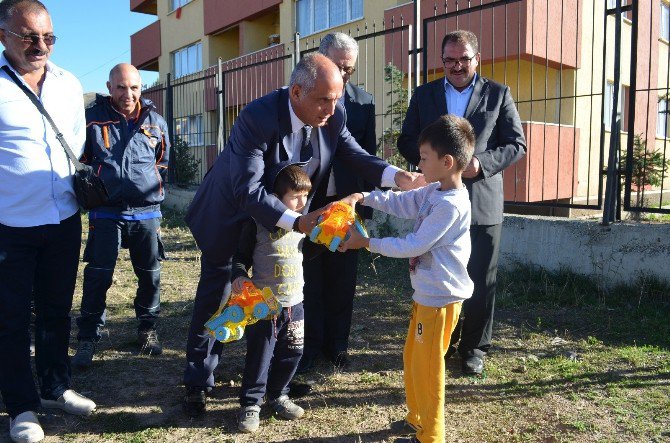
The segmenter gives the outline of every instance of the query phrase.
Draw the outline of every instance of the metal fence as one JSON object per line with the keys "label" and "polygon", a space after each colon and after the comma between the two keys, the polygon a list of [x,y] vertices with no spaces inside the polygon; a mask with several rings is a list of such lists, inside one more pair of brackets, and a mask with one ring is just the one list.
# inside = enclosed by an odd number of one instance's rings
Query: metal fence
{"label": "metal fence", "polygon": [[[480,45],[479,74],[509,86],[517,104],[528,144],[527,157],[504,171],[505,201],[516,206],[603,210],[606,222],[617,218],[624,210],[669,213],[670,187],[666,168],[670,122],[667,115],[670,99],[670,47],[662,32],[670,33],[668,21],[661,21],[663,2],[635,2],[631,0],[448,0],[432,3],[432,15],[420,21],[420,39],[413,39],[412,5],[403,5],[388,13],[383,23],[359,26],[348,31],[359,43],[359,63],[351,81],[374,95],[376,104],[378,155],[394,163],[404,165],[394,146],[419,71],[422,84],[444,76],[440,44],[445,33],[464,28],[477,34]],[[291,47],[278,45],[225,62],[199,73],[154,87],[143,94],[155,100],[172,125],[171,133],[187,142],[200,165],[194,181],[198,184],[225,144],[238,113],[247,103],[287,83],[297,55],[317,50],[318,40],[296,38]]]}

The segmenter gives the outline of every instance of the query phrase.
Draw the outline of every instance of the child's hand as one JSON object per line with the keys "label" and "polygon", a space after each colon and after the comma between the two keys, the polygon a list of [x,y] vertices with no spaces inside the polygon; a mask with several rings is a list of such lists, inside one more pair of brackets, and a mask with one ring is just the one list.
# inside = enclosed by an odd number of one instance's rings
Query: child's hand
{"label": "child's hand", "polygon": [[369,238],[363,237],[359,231],[352,225],[349,229],[349,238],[339,245],[338,249],[340,252],[344,252],[349,249],[357,249],[369,246]]}
{"label": "child's hand", "polygon": [[232,291],[235,293],[240,293],[243,291],[244,283],[246,282],[250,282],[252,281],[248,278],[244,277],[237,277],[232,283]]}
{"label": "child's hand", "polygon": [[355,205],[361,201],[363,200],[363,194],[359,192],[357,193],[353,193],[346,197],[341,200],[340,201],[349,205],[352,207],[352,210],[355,210]]}

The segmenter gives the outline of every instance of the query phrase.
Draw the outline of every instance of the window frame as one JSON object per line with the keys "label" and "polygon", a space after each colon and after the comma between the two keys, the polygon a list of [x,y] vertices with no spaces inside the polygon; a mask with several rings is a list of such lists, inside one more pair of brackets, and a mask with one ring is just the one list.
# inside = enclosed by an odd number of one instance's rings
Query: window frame
{"label": "window frame", "polygon": [[[187,143],[189,147],[195,147],[204,146],[203,115],[201,114],[193,114],[174,118],[174,127],[175,137],[178,137],[182,140]],[[195,126],[197,130],[191,130]]]}
{"label": "window frame", "polygon": [[[340,23],[335,23],[331,22],[331,9],[332,3],[339,0],[297,0],[296,10],[298,15],[297,20],[297,29],[301,36],[307,36],[325,31],[329,29],[347,24],[364,18],[364,0],[344,0],[346,9],[344,21]],[[321,19],[325,15],[325,27],[321,28],[316,28],[316,6],[322,7],[326,14],[318,14]],[[353,16],[353,11],[360,10],[360,16]],[[303,20],[308,20],[307,24]],[[307,15],[308,19],[303,18]]]}
{"label": "window frame", "polygon": [[[670,109],[668,107],[668,98],[659,97],[658,101],[657,110],[656,135],[656,137],[664,139],[669,138],[670,132],[668,117],[668,113]],[[664,125],[661,125],[661,121],[663,121]]]}
{"label": "window frame", "polygon": [[[662,0],[660,2],[660,34],[659,38],[667,42],[670,42],[670,2]],[[664,27],[664,12],[666,12],[665,17],[666,22]]]}
{"label": "window frame", "polygon": [[[175,11],[180,7],[182,7],[189,3],[193,1],[194,0],[168,0],[169,5],[168,12],[169,13],[171,13]],[[177,4],[177,6],[174,5]]]}
{"label": "window frame", "polygon": [[[199,72],[203,70],[202,55],[202,42],[199,41],[171,52],[171,59],[172,67],[171,71],[175,79],[188,75]],[[182,64],[183,60],[179,59],[179,68],[178,70],[177,56],[182,57],[182,53],[186,55],[186,72],[182,72]],[[194,69],[190,71],[190,51],[194,49],[197,51],[192,55],[195,55],[194,65]]]}
{"label": "window frame", "polygon": [[[628,95],[630,92],[629,85],[620,84],[619,99],[617,105],[617,112],[621,117],[621,125],[620,132],[628,132],[628,113],[630,112],[628,104]],[[604,94],[605,98],[605,104],[606,108],[603,116],[604,120],[603,123],[607,132],[611,132],[611,126],[612,122],[611,120],[613,105],[614,85],[613,81],[607,81]]]}

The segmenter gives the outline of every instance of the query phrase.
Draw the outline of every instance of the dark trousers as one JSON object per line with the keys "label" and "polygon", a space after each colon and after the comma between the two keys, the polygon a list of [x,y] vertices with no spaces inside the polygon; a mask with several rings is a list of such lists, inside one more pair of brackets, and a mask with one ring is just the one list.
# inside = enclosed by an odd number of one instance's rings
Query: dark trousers
{"label": "dark trousers", "polygon": [[101,338],[100,329],[105,324],[106,314],[106,294],[112,283],[114,271],[120,247],[128,248],[134,271],[138,279],[138,287],[134,301],[136,317],[139,321],[138,331],[153,330],[160,313],[160,262],[164,257],[163,247],[160,238],[160,217],[146,220],[119,220],[101,219],[89,220],[89,235],[83,259],[88,263],[84,269],[83,294],[80,312],[77,323],[79,329],[78,340],[90,340],[97,341]]}
{"label": "dark trousers", "polygon": [[282,395],[288,394],[288,386],[294,375],[303,352],[304,338],[304,314],[302,302],[289,308],[284,308],[276,319],[259,321],[245,328],[247,348],[240,398],[240,406],[262,405],[266,392],[269,401],[276,399]]}
{"label": "dark trousers", "polygon": [[350,250],[343,253],[326,251],[312,258],[303,260],[304,277],[305,343],[304,355],[311,358],[316,357],[321,351],[333,361],[341,353],[347,351],[352,318],[353,302],[356,286],[358,259],[358,250]]}
{"label": "dark trousers", "polygon": [[502,228],[502,224],[497,225],[481,226],[474,225],[470,227],[472,250],[467,269],[470,277],[474,283],[474,291],[472,297],[464,301],[459,321],[451,337],[451,345],[455,344],[460,339],[458,346],[459,354],[465,358],[472,356],[482,357],[487,353],[491,344],[495,301],[499,248]]}
{"label": "dark trousers", "polygon": [[12,418],[25,411],[37,411],[40,407],[40,396],[37,392],[32,371],[30,357],[30,303],[34,295],[36,320],[35,327],[35,354],[36,370],[42,397],[56,399],[70,386],[70,369],[68,351],[70,328],[70,314],[77,273],[81,243],[81,219],[79,212],[55,225],[19,228],[0,225],[0,389],[7,411]]}
{"label": "dark trousers", "polygon": [[206,331],[204,325],[218,309],[222,302],[230,296],[231,290],[231,261],[223,265],[216,265],[209,262],[203,255],[201,261],[201,273],[195,297],[191,322],[188,333],[186,355],[187,362],[184,374],[184,383],[186,387],[197,387],[211,390],[215,384],[213,373],[219,362],[223,345]]}

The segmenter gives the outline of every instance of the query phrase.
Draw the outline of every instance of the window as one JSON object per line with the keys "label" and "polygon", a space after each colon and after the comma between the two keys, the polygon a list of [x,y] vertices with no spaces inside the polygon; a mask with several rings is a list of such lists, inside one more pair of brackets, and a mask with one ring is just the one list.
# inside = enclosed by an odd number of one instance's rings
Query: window
{"label": "window", "polygon": [[661,4],[661,16],[660,35],[665,41],[670,41],[670,4],[662,1]]}
{"label": "window", "polygon": [[308,35],[352,21],[363,17],[363,0],[298,0],[297,8],[298,12],[298,32],[302,35]]}
{"label": "window", "polygon": [[[607,9],[615,9],[617,5],[617,0],[607,0],[607,6],[606,4]],[[632,11],[624,11],[622,15],[626,19],[630,21],[632,20]],[[631,0],[621,0],[621,6],[622,8],[631,4]]]}
{"label": "window", "polygon": [[[628,131],[628,115],[629,111],[628,102],[628,95],[630,90],[628,86],[622,85],[619,93],[617,110],[621,120],[621,131]],[[612,113],[614,97],[614,86],[613,82],[607,82],[605,92],[605,106],[604,123],[606,131],[610,131],[612,122]]]}
{"label": "window", "polygon": [[193,115],[174,119],[174,128],[175,136],[179,137],[191,147],[204,145],[204,140],[202,128],[202,115]]}
{"label": "window", "polygon": [[668,113],[668,102],[667,98],[660,98],[658,103],[657,127],[656,132],[658,137],[662,138],[666,138],[670,135]]}
{"label": "window", "polygon": [[172,55],[172,60],[174,77],[177,78],[200,71],[202,68],[202,43],[197,43],[176,51]]}
{"label": "window", "polygon": [[192,0],[169,0],[170,4],[170,7],[169,11],[171,12],[182,6],[183,6],[191,1]]}

